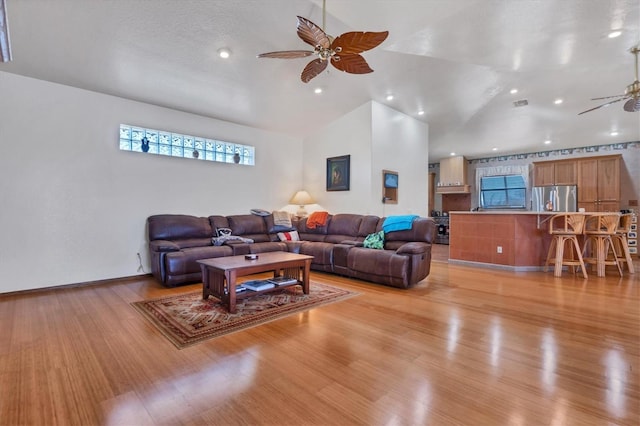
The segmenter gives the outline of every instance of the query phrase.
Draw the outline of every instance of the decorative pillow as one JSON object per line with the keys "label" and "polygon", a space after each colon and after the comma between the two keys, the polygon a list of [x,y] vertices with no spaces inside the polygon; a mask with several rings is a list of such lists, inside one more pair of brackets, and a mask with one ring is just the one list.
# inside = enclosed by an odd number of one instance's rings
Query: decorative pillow
{"label": "decorative pillow", "polygon": [[216,233],[218,237],[228,236],[232,235],[232,230],[229,228],[224,228],[220,227],[222,228],[216,228]]}
{"label": "decorative pillow", "polygon": [[292,225],[291,219],[289,213],[285,211],[275,211],[274,210],[273,215],[274,224],[278,226],[291,227]]}
{"label": "decorative pillow", "polygon": [[381,231],[367,235],[367,236],[363,242],[363,246],[366,248],[377,249],[384,249],[384,232],[382,229]]}
{"label": "decorative pillow", "polygon": [[298,241],[300,240],[299,235],[297,231],[291,231],[289,232],[281,232],[277,233],[278,238],[282,241]]}

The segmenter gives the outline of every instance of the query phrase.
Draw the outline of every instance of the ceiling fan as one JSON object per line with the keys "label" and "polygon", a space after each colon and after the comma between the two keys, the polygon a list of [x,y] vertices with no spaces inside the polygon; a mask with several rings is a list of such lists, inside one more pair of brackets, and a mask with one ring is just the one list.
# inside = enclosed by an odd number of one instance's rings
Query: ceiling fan
{"label": "ceiling fan", "polygon": [[[292,59],[314,55],[318,57],[312,61],[302,70],[301,79],[305,84],[324,71],[330,61],[333,66],[339,70],[354,74],[363,74],[373,72],[366,61],[360,54],[377,46],[387,38],[389,31],[379,32],[347,32],[334,39],[328,35],[318,26],[306,18],[297,16],[297,34],[305,42],[314,47],[314,51],[306,50],[296,50],[269,52],[256,55],[260,58],[269,58]],[[324,26],[324,2],[323,4],[323,28]]]}
{"label": "ceiling fan", "polygon": [[577,115],[579,115],[607,106],[620,101],[627,100],[623,107],[624,110],[630,112],[635,112],[640,111],[640,82],[638,79],[638,53],[640,53],[640,46],[635,46],[630,51],[635,57],[635,81],[626,87],[624,95],[618,95],[605,97],[593,98],[591,100],[598,100],[618,98],[598,106],[582,112]]}

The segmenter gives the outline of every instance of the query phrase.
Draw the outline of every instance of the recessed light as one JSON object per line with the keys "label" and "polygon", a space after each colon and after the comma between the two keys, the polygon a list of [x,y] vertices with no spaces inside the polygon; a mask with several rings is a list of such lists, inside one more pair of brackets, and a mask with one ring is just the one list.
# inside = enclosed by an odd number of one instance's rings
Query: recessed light
{"label": "recessed light", "polygon": [[419,112],[418,110],[418,115],[424,115],[425,114],[424,110],[420,110]]}
{"label": "recessed light", "polygon": [[549,145],[547,144],[551,144],[551,140],[546,140],[545,139],[544,144]]}
{"label": "recessed light", "polygon": [[456,155],[455,152],[451,152],[450,154],[451,156],[455,156]]}
{"label": "recessed light", "polygon": [[220,48],[218,51],[219,56],[224,59],[226,59],[230,57],[231,53],[231,51],[227,48]]}
{"label": "recessed light", "polygon": [[614,38],[619,37],[622,33],[622,32],[618,30],[614,30],[616,31],[613,31],[608,34],[608,38]]}
{"label": "recessed light", "polygon": [[394,96],[390,94],[386,96],[386,100],[388,101],[392,101],[394,98]]}
{"label": "recessed light", "polygon": [[323,92],[322,88],[318,88],[320,87],[316,88],[315,87],[314,92],[316,94],[321,94]]}
{"label": "recessed light", "polygon": [[559,99],[554,100],[554,104],[558,105],[563,103],[563,99],[557,98]]}
{"label": "recessed light", "polygon": [[493,147],[492,150],[492,151],[496,151],[499,149],[497,147]]}
{"label": "recessed light", "polygon": [[619,132],[615,131],[610,132],[610,135],[613,136],[618,136],[619,134]]}
{"label": "recessed light", "polygon": [[518,93],[518,89],[514,88],[510,90],[511,95],[512,94],[514,94]]}

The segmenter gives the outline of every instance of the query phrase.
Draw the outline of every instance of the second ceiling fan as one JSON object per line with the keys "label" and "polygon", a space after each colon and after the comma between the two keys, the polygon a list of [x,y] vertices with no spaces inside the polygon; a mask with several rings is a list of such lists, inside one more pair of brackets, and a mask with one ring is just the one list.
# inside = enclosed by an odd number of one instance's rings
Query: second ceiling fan
{"label": "second ceiling fan", "polygon": [[640,46],[636,46],[629,50],[635,57],[635,78],[634,82],[627,86],[624,94],[619,95],[595,98],[591,100],[595,100],[614,99],[603,104],[579,113],[579,115],[604,107],[606,107],[614,103],[626,100],[628,101],[623,104],[623,109],[628,112],[636,112],[640,111],[640,82],[638,79],[638,53],[640,53]]}
{"label": "second ceiling fan", "polygon": [[[388,37],[388,31],[378,32],[347,32],[335,38],[328,35],[318,26],[309,20],[298,15],[297,34],[305,42],[312,46],[315,50],[294,50],[270,52],[256,55],[260,58],[269,58],[292,59],[314,55],[318,57],[312,61],[302,70],[301,79],[305,84],[324,71],[330,61],[333,66],[339,70],[354,74],[363,74],[373,72],[364,58],[359,54],[380,45]],[[324,22],[324,3],[323,5],[323,24]]]}

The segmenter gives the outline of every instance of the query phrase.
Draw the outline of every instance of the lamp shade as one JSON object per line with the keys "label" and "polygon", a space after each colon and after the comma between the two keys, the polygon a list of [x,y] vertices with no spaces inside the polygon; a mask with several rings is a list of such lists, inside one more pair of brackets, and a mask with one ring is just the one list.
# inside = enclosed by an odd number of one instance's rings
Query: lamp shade
{"label": "lamp shade", "polygon": [[307,191],[303,190],[300,190],[294,195],[290,201],[291,204],[302,206],[303,205],[309,204],[313,204],[315,202],[314,201]]}

